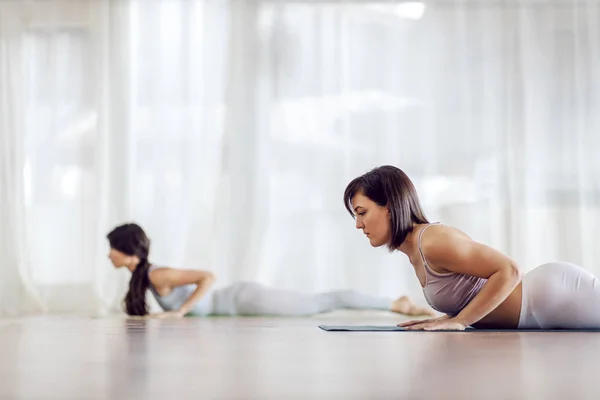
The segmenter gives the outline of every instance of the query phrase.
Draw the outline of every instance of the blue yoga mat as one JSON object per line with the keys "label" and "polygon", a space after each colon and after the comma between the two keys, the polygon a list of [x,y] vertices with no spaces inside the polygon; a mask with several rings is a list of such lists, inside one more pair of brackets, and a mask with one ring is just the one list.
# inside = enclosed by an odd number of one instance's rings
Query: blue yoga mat
{"label": "blue yoga mat", "polygon": [[404,328],[396,326],[374,326],[370,325],[362,326],[327,325],[326,325],[319,325],[318,327],[324,331],[333,332],[414,332],[429,332],[427,333],[436,332],[438,333],[443,332],[486,332],[600,332],[600,329],[476,329],[468,326],[466,330],[427,331],[421,330],[408,330]]}

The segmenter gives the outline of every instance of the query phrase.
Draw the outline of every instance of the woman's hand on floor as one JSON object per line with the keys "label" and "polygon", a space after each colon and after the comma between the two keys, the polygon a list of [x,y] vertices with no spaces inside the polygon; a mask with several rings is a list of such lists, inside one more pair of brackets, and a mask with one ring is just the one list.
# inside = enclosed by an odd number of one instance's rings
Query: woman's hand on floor
{"label": "woman's hand on floor", "polygon": [[451,318],[447,315],[443,315],[438,317],[425,319],[420,319],[412,320],[402,323],[398,324],[397,326],[406,328],[413,327],[427,323],[429,323],[437,321],[441,321],[446,320]]}
{"label": "woman's hand on floor", "polygon": [[399,327],[403,327],[408,330],[463,330],[467,328],[463,323],[458,320],[447,315],[441,316],[443,317],[421,320],[417,320],[409,321],[404,323],[398,324]]}
{"label": "woman's hand on floor", "polygon": [[183,312],[177,311],[167,311],[169,312],[164,312],[153,314],[152,313],[151,318],[160,319],[170,319],[183,318],[184,316]]}

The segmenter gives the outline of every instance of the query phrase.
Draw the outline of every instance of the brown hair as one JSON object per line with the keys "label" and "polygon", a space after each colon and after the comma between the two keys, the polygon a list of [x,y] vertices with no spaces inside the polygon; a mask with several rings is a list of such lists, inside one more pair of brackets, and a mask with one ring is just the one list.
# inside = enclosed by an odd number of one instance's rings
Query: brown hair
{"label": "brown hair", "polygon": [[140,260],[132,274],[129,284],[129,289],[124,299],[125,307],[127,314],[134,316],[143,316],[148,314],[148,310],[146,302],[146,292],[150,284],[148,274],[149,265],[148,258],[150,247],[150,241],[141,227],[136,224],[131,223],[118,226],[111,231],[107,236],[111,248],[130,256],[137,256]]}
{"label": "brown hair", "polygon": [[380,166],[352,180],[347,186],[344,193],[344,204],[350,214],[355,217],[351,203],[352,199],[357,193],[361,193],[380,206],[387,206],[390,214],[391,234],[391,240],[387,245],[390,251],[397,249],[404,241],[406,237],[413,229],[413,224],[429,223],[422,209],[417,192],[412,182],[406,174],[398,168],[393,166]]}

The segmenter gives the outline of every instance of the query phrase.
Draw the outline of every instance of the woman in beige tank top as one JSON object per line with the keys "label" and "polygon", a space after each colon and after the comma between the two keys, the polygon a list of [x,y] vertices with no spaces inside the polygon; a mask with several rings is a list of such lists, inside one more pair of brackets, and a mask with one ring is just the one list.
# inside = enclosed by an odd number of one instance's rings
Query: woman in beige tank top
{"label": "woman in beige tank top", "polygon": [[352,180],[344,192],[345,207],[356,220],[356,228],[363,231],[373,247],[387,246],[390,251],[400,251],[407,255],[423,290],[425,298],[431,306],[446,315],[438,318],[406,322],[398,325],[415,330],[464,330],[467,326],[493,328],[566,329],[600,328],[600,281],[587,270],[574,264],[562,262],[552,262],[538,267],[524,275],[516,262],[502,252],[475,241],[458,229],[440,224],[431,224],[424,215],[414,184],[403,171],[393,166],[382,166]]}

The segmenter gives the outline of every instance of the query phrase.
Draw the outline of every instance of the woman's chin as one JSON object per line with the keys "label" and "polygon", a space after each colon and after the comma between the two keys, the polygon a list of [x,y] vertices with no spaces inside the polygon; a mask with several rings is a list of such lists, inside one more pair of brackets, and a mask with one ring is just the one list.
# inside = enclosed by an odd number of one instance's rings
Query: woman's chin
{"label": "woman's chin", "polygon": [[382,246],[387,243],[379,241],[369,238],[370,245],[375,248],[377,248]]}

